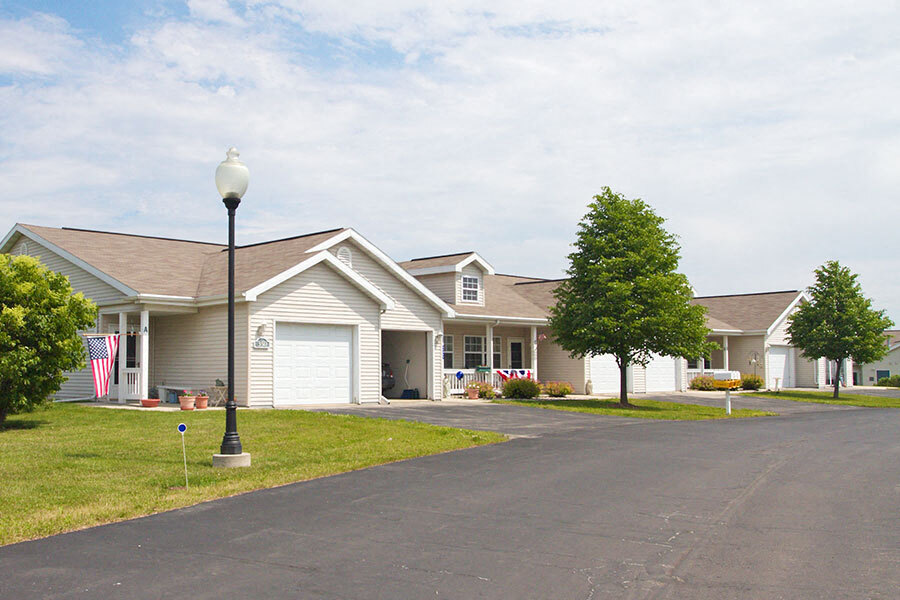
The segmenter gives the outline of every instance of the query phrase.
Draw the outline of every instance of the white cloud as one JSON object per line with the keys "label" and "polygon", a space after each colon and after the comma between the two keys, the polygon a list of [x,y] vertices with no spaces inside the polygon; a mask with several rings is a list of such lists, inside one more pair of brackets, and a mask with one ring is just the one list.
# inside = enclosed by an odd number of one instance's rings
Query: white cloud
{"label": "white cloud", "polygon": [[[0,204],[0,224],[22,220],[221,240],[224,211],[215,197],[211,174],[229,144],[238,145],[253,174],[238,220],[242,240],[251,241],[344,225],[353,226],[398,259],[464,249],[479,249],[500,271],[559,277],[579,218],[602,185],[651,203],[681,237],[684,270],[701,294],[795,288],[811,283],[813,267],[835,257],[858,269],[866,290],[900,322],[900,297],[894,284],[899,243],[891,228],[900,216],[900,118],[897,46],[893,29],[898,10],[883,3],[793,5],[740,3],[714,9],[705,4],[581,3],[541,6],[519,2],[424,4],[411,1],[347,4],[301,1],[190,2],[190,17],[148,21],[123,48],[104,48],[52,16],[0,22],[0,48],[14,48],[0,67],[12,83],[0,88],[0,157],[11,194],[28,202]],[[75,201],[82,211],[64,210]]]}

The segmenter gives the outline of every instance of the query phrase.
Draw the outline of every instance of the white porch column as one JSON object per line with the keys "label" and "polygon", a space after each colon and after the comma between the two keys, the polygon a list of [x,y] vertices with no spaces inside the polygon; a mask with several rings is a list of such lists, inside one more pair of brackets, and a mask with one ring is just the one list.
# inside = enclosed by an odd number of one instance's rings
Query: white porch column
{"label": "white porch column", "polygon": [[487,356],[486,365],[492,369],[493,369],[493,325],[489,323],[486,326],[486,348]]}
{"label": "white porch column", "polygon": [[143,400],[149,398],[149,310],[142,310],[140,314],[140,383],[141,387],[140,396]]}
{"label": "white porch column", "polygon": [[728,341],[728,337],[726,334],[723,338],[723,348],[724,366],[724,370],[729,370],[729,360]]}
{"label": "white porch column", "polygon": [[538,381],[537,366],[538,368],[537,355],[537,327],[532,325],[530,329],[531,345],[531,366],[532,376],[534,380]]}
{"label": "white porch column", "polygon": [[118,384],[117,388],[118,402],[123,405],[126,402],[125,397],[126,389],[125,372],[127,357],[127,324],[127,313],[120,311],[118,329],[119,333],[118,356]]}

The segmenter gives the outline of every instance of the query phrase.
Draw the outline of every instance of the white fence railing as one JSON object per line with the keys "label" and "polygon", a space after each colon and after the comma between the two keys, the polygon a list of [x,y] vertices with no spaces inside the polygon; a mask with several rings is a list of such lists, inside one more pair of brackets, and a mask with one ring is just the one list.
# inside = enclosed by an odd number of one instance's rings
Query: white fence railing
{"label": "white fence railing", "polygon": [[[449,391],[451,395],[465,395],[468,384],[474,381],[487,382],[491,384],[494,388],[499,389],[503,388],[503,380],[494,368],[491,372],[478,372],[474,369],[443,369],[443,381],[444,389]],[[459,373],[463,374],[461,378],[456,375]],[[536,377],[536,373],[532,373],[532,378]]]}
{"label": "white fence railing", "polygon": [[127,400],[141,399],[141,368],[124,368],[124,398]]}

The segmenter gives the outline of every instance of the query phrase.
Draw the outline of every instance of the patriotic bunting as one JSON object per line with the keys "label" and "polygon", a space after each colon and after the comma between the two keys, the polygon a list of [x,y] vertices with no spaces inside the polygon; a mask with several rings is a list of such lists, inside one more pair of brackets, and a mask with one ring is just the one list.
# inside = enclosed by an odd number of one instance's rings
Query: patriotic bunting
{"label": "patriotic bunting", "polygon": [[513,369],[497,369],[496,371],[502,381],[506,381],[510,379],[532,379],[532,370],[522,369],[517,370]]}

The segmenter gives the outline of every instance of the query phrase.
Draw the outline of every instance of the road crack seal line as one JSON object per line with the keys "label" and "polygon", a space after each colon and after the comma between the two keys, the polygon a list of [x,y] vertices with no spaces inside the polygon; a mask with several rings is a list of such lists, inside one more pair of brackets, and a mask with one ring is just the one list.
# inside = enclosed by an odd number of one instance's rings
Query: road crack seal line
{"label": "road crack seal line", "polygon": [[[718,530],[718,526],[725,525],[733,513],[766,482],[768,478],[789,460],[785,457],[772,463],[724,507],[712,520],[712,524],[704,535],[685,549],[674,562],[671,568],[667,569],[664,575],[671,582],[677,582],[684,583],[684,579],[676,573],[687,562],[697,549],[709,543]],[[657,597],[666,589],[666,585],[660,582],[655,591],[646,597],[650,600]]]}

